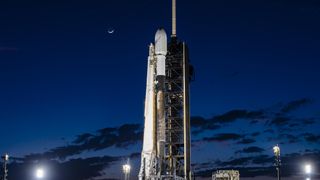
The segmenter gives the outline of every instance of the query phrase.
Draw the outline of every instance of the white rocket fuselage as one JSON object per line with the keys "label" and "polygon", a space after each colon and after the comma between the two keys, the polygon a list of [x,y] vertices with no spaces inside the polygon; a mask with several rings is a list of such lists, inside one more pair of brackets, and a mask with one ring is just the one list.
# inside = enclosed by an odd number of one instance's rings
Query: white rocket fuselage
{"label": "white rocket fuselage", "polygon": [[147,73],[146,95],[145,99],[144,126],[143,148],[142,152],[140,173],[139,174],[139,179],[144,180],[154,179],[154,178],[159,171],[154,169],[162,166],[161,163],[164,158],[165,134],[165,122],[164,97],[165,69],[165,62],[167,51],[167,37],[166,33],[163,29],[159,29],[155,36],[155,47],[151,44],[149,48],[148,66]]}
{"label": "white rocket fuselage", "polygon": [[152,164],[154,160],[153,160],[156,156],[155,146],[155,142],[154,142],[156,138],[155,133],[156,135],[156,127],[155,125],[156,121],[155,114],[156,114],[155,110],[156,106],[155,97],[156,97],[155,90],[155,70],[156,64],[154,52],[154,47],[152,43],[149,47],[149,51],[147,71],[146,93],[145,97],[144,120],[144,131],[143,144],[143,148],[141,156],[141,167],[139,175],[139,179],[150,179],[149,175],[153,174],[152,173],[151,170]]}
{"label": "white rocket fuselage", "polygon": [[143,152],[146,153],[151,153],[154,149],[155,148],[153,142],[148,139],[153,139],[155,132],[154,124],[155,122],[154,116],[155,104],[154,98],[155,96],[155,83],[154,85],[155,79],[155,75],[154,77],[155,71],[155,66],[154,47],[152,43],[149,47],[148,67],[147,72],[146,94],[145,99],[145,103],[144,116],[145,120],[144,125],[144,138],[147,141],[143,141]]}

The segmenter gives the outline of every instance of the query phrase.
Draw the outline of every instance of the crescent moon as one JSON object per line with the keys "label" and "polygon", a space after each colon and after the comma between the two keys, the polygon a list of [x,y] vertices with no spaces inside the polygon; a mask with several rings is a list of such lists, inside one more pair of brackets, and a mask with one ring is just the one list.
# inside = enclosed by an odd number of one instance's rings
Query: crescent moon
{"label": "crescent moon", "polygon": [[114,33],[114,29],[110,29],[107,31],[109,34],[113,34]]}

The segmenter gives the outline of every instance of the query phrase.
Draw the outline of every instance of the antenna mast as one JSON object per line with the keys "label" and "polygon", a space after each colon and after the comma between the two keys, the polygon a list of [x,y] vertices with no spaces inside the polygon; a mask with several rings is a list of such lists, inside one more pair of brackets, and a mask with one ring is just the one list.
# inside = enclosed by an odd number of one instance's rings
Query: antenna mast
{"label": "antenna mast", "polygon": [[172,33],[171,37],[176,37],[176,0],[172,0]]}

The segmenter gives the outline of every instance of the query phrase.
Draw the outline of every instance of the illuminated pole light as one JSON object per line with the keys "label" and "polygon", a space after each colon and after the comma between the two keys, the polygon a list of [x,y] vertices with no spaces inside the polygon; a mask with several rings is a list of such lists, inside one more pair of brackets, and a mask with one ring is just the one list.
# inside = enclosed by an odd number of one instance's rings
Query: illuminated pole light
{"label": "illuminated pole light", "polygon": [[280,147],[277,145],[273,147],[273,151],[275,156],[275,165],[277,172],[277,176],[278,180],[282,179],[281,178],[280,171],[281,162],[280,155]]}
{"label": "illuminated pole light", "polygon": [[7,161],[9,161],[9,155],[7,154],[4,155],[4,160]]}
{"label": "illuminated pole light", "polygon": [[311,179],[312,167],[310,164],[306,164],[305,166],[305,170],[306,176],[307,177],[306,180],[310,180]]}
{"label": "illuminated pole light", "polygon": [[9,155],[8,154],[4,154],[6,155],[2,156],[3,162],[4,160],[3,167],[3,174],[2,177],[3,175],[3,180],[7,180],[8,172],[7,164],[8,164],[9,159]]}
{"label": "illuminated pole light", "polygon": [[129,180],[130,173],[131,167],[129,164],[127,164],[123,165],[122,169],[123,167],[123,172],[125,176],[125,180]]}
{"label": "illuminated pole light", "polygon": [[280,147],[277,145],[273,147],[273,149],[275,156],[280,156]]}
{"label": "illuminated pole light", "polygon": [[307,174],[311,174],[312,170],[312,168],[310,164],[307,164],[305,167],[305,173]]}
{"label": "illuminated pole light", "polygon": [[45,173],[43,169],[42,168],[38,168],[35,173],[35,175],[37,179],[41,179],[45,177]]}

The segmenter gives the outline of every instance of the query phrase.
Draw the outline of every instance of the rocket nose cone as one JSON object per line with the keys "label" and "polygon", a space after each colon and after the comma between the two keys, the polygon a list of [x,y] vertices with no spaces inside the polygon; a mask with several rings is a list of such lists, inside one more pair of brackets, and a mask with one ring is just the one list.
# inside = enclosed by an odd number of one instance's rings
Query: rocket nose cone
{"label": "rocket nose cone", "polygon": [[157,54],[161,54],[166,55],[167,51],[167,35],[164,29],[162,28],[160,29],[158,29],[155,36],[155,53]]}
{"label": "rocket nose cone", "polygon": [[155,36],[156,38],[162,36],[166,36],[166,32],[163,28],[159,28],[157,31]]}

